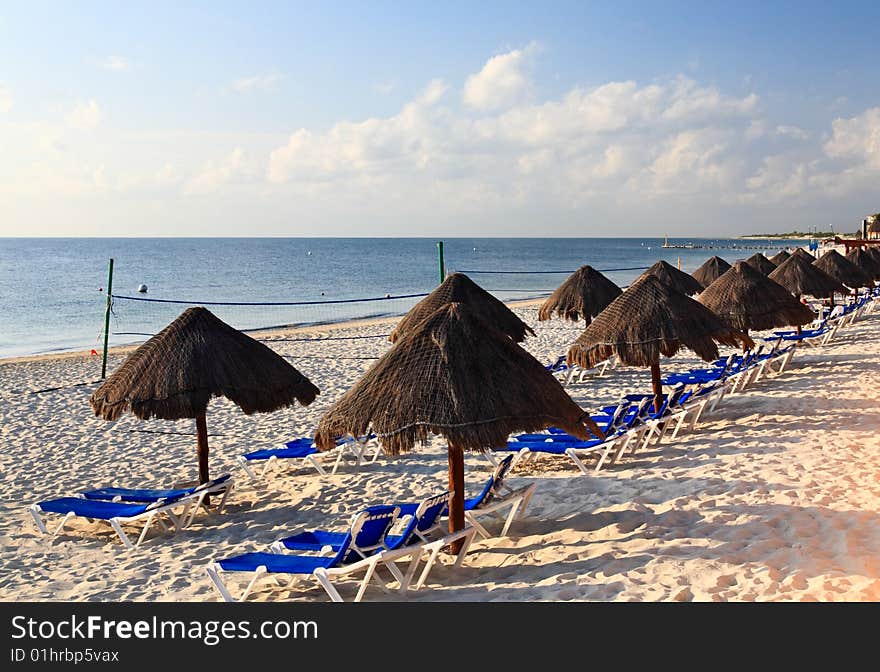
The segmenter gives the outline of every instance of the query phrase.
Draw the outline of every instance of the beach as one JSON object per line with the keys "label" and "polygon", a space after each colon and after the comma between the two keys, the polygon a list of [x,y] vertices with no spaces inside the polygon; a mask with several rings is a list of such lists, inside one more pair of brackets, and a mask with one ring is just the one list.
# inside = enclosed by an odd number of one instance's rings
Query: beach
{"label": "beach", "polygon": [[[693,430],[584,477],[567,458],[545,456],[515,467],[508,478],[511,487],[538,483],[525,518],[514,523],[508,536],[475,541],[462,567],[454,569],[448,556],[432,573],[427,586],[406,596],[370,589],[365,600],[422,601],[871,601],[880,599],[880,404],[876,381],[880,372],[880,314],[871,314],[843,329],[828,345],[799,349],[784,372],[760,380],[741,394],[729,396]],[[309,377],[322,391],[313,405],[247,416],[226,399],[213,399],[208,408],[211,474],[232,473],[237,484],[224,513],[204,515],[176,536],[152,530],[140,549],[126,551],[110,528],[74,522],[51,543],[39,535],[27,507],[34,502],[107,485],[161,487],[197,477],[194,422],[139,421],[129,414],[114,423],[95,418],[87,401],[101,373],[98,358],[72,354],[0,362],[0,492],[0,601],[219,601],[204,569],[208,563],[241,552],[266,550],[272,541],[306,527],[344,528],[351,515],[367,505],[393,501],[417,501],[446,488],[448,454],[440,438],[403,456],[379,459],[358,469],[348,462],[333,476],[285,465],[265,479],[251,481],[234,460],[242,453],[311,434],[321,414],[353,384],[385,350],[396,318],[270,335],[265,342]],[[565,389],[587,411],[615,402],[625,393],[650,391],[650,377],[646,369],[618,368]],[[545,364],[563,354],[583,328],[557,320],[538,324],[536,304],[518,305],[514,311],[538,333],[522,345]],[[265,582],[248,598],[254,601],[327,600],[314,581],[290,589]],[[484,455],[465,455],[467,497],[478,493],[493,468]],[[690,369],[700,362],[684,353],[662,362],[664,373]],[[108,373],[124,361],[125,351],[111,350]]]}

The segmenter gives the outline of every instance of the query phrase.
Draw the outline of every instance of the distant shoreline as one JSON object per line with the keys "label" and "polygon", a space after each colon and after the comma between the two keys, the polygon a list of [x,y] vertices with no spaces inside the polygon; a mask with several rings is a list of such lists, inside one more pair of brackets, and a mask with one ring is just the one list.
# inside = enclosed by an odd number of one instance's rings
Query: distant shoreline
{"label": "distant shoreline", "polygon": [[805,235],[800,233],[796,234],[792,233],[782,234],[751,234],[737,237],[740,239],[759,239],[764,240],[769,239],[792,240],[807,240],[815,239],[832,238],[836,235],[841,235],[831,232],[819,232],[813,235]]}

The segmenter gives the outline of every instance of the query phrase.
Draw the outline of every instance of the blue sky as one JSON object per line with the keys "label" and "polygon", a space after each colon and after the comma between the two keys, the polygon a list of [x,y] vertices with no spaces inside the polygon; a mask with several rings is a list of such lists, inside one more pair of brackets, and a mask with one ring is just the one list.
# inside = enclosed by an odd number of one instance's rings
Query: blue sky
{"label": "blue sky", "polygon": [[879,3],[687,3],[683,2],[533,3],[186,3],[52,3],[0,7],[0,235],[706,235],[809,228],[854,229],[863,215],[880,210],[874,186],[880,176],[880,79],[874,27],[880,18]]}

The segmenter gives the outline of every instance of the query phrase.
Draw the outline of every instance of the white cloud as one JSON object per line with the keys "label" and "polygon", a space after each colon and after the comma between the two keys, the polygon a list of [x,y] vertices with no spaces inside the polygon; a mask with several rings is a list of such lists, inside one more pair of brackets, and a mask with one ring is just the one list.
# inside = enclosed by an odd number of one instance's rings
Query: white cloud
{"label": "white cloud", "polygon": [[93,98],[87,102],[78,102],[67,116],[67,124],[71,127],[77,130],[91,130],[97,127],[101,122],[103,118],[103,113],[97,102]]}
{"label": "white cloud", "polygon": [[114,71],[125,71],[130,68],[130,64],[128,60],[120,56],[115,55],[107,58],[102,64],[102,68]]}
{"label": "white cloud", "polygon": [[276,89],[278,83],[282,77],[278,74],[268,74],[236,79],[231,83],[230,87],[234,92],[242,94],[257,91],[271,91]]}
{"label": "white cloud", "polygon": [[791,125],[778,125],[775,130],[778,135],[788,137],[792,139],[802,141],[807,139],[809,135],[804,129]]}
{"label": "white cloud", "polygon": [[[241,148],[237,146],[231,153],[219,160],[207,162],[199,172],[184,185],[184,193],[188,195],[206,194],[216,191],[220,188],[236,181],[252,178],[255,173],[250,156]],[[166,165],[156,177],[168,179],[173,179],[175,175],[174,170]]]}
{"label": "white cloud", "polygon": [[831,157],[858,160],[871,169],[880,169],[880,106],[866,110],[863,114],[847,119],[839,118],[834,120],[832,124],[832,136],[824,145],[825,152]]}
{"label": "white cloud", "polygon": [[463,92],[463,101],[468,106],[481,111],[489,111],[505,108],[523,99],[530,89],[530,84],[527,73],[531,60],[537,49],[537,45],[533,42],[523,49],[518,49],[491,57],[479,72],[466,79]]}

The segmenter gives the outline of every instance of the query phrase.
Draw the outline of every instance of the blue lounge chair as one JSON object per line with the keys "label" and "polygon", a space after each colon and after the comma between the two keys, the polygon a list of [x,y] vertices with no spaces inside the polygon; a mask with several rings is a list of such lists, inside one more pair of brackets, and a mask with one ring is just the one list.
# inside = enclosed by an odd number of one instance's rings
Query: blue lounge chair
{"label": "blue lounge chair", "polygon": [[[349,436],[338,438],[336,448],[323,452],[319,451],[310,437],[303,437],[272,448],[256,450],[239,456],[237,461],[251,479],[256,479],[260,476],[265,476],[273,466],[278,466],[283,461],[298,461],[313,468],[322,476],[328,473],[321,461],[333,460],[333,465],[329,473],[335,474],[344,456],[349,453],[355,458],[358,467],[365,462],[374,463],[382,449],[373,433],[366,437],[354,438]],[[254,470],[254,464],[264,462],[262,470],[257,474]],[[367,458],[367,449],[372,441],[375,445],[371,456]]]}
{"label": "blue lounge chair", "polygon": [[221,499],[217,508],[217,512],[222,512],[228,497],[233,492],[234,484],[230,474],[224,474],[203,484],[199,484],[184,488],[168,489],[140,489],[113,487],[103,488],[82,492],[80,496],[91,500],[132,503],[150,503],[162,500],[184,500],[189,506],[190,512],[188,516],[184,512],[181,517],[181,528],[189,527],[208,496],[222,494]]}
{"label": "blue lounge chair", "polygon": [[[180,497],[163,499],[147,503],[129,503],[87,499],[83,497],[64,497],[35,503],[29,509],[39,531],[44,535],[49,534],[40,514],[50,513],[62,515],[62,521],[50,536],[50,540],[57,536],[67,522],[74,517],[105,521],[109,523],[127,549],[136,548],[142,543],[150,526],[156,521],[165,532],[171,529],[160,516],[165,515],[170,519],[174,531],[182,529],[181,517],[186,515],[186,511],[190,503],[185,495]],[[137,540],[133,543],[123,528],[124,524],[142,524],[144,525]],[[185,507],[182,514],[175,513],[174,509],[179,506]]]}
{"label": "blue lounge chair", "polygon": [[309,555],[302,553],[252,552],[231,557],[209,565],[206,572],[225,601],[236,601],[229,591],[222,577],[224,572],[239,572],[253,574],[252,578],[237,601],[245,600],[258,580],[267,573],[277,577],[289,575],[294,583],[301,577],[312,577],[323,587],[333,602],[340,602],[344,600],[332,580],[364,572],[354,601],[360,601],[380,560],[380,552],[386,548],[384,542],[387,534],[399,513],[398,506],[383,506],[368,507],[354,516],[348,530],[332,555]]}

